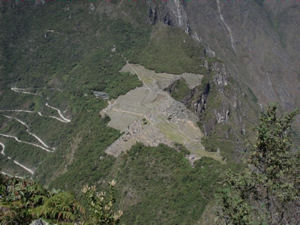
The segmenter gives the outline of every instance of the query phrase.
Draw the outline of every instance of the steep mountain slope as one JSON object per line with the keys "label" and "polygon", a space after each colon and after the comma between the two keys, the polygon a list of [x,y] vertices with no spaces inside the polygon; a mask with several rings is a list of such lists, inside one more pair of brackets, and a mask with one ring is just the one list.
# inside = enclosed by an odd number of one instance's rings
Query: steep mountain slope
{"label": "steep mountain slope", "polygon": [[[207,1],[172,1],[160,2],[160,4],[149,3],[149,16],[153,24],[160,21],[169,26],[175,27],[179,27],[192,37],[196,41],[202,43],[206,48],[208,55],[212,56],[216,56],[224,62],[227,71],[238,83],[247,85],[258,101],[259,106],[273,102],[279,103],[283,111],[293,110],[300,107],[299,97],[300,95],[299,62],[299,32],[297,28],[299,23],[299,15],[300,5],[298,1],[230,1],[226,2],[217,0],[213,1]],[[299,133],[300,131],[300,116],[298,116],[297,121],[294,127],[298,134],[297,138],[295,138],[296,143],[300,143]],[[243,90],[248,89],[243,87]]]}
{"label": "steep mountain slope", "polygon": [[[250,1],[242,1],[226,3],[222,1],[200,1],[182,2],[175,0],[164,2],[137,1],[133,2],[122,1],[64,2],[21,1],[0,2],[0,44],[0,130],[1,170],[13,174],[32,177],[45,185],[77,192],[87,183],[100,187],[113,178],[118,181],[119,205],[124,212],[123,220],[128,224],[192,224],[198,222],[207,204],[213,199],[213,191],[218,185],[218,180],[225,168],[240,167],[248,147],[247,143],[252,139],[261,104],[271,101],[278,101],[285,110],[299,106],[299,81],[297,77],[297,42],[291,41],[292,35],[286,33],[287,26],[278,23],[278,31],[273,27],[280,14],[287,11],[284,18],[288,20],[298,10],[293,4],[281,6],[280,10],[271,5],[266,6]],[[185,147],[173,141],[178,135],[171,138],[173,148],[162,145],[147,147],[140,144],[135,145],[128,151],[115,157],[106,154],[107,150],[116,141],[126,135],[115,129],[119,122],[100,113],[116,99],[126,99],[128,93],[137,93],[143,84],[135,74],[120,71],[128,63],[139,64],[154,73],[168,73],[178,77],[187,73],[198,74],[202,83],[190,86],[185,79],[175,79],[157,91],[183,109],[194,114],[189,119],[199,120],[198,125],[204,135],[197,147],[204,146],[207,156],[217,155],[222,157],[221,163],[205,156],[194,163],[194,158],[188,158],[189,153]],[[166,134],[170,134],[170,126],[164,126],[159,128]],[[148,123],[147,119],[138,117],[137,123],[144,125]],[[149,82],[150,77],[145,76],[145,83]],[[177,107],[170,114],[179,112]],[[279,36],[279,30],[287,36]],[[150,132],[145,132],[147,141]],[[128,106],[132,109],[136,102]],[[240,19],[234,21],[237,14]],[[288,42],[284,46],[282,40]]]}
{"label": "steep mountain slope", "polygon": [[297,63],[299,56],[297,49],[299,48],[297,23],[299,16],[300,5],[298,1],[230,1],[226,2],[217,0],[215,1],[195,1],[183,2],[175,0],[163,3],[157,7],[156,5],[151,5],[151,14],[157,15],[155,21],[159,20],[171,25],[180,27],[192,36],[196,40],[207,45],[225,62],[233,76],[237,79],[244,82],[251,87],[261,103],[267,103],[271,101],[277,101],[286,109],[290,109],[300,104],[299,99],[299,69]]}

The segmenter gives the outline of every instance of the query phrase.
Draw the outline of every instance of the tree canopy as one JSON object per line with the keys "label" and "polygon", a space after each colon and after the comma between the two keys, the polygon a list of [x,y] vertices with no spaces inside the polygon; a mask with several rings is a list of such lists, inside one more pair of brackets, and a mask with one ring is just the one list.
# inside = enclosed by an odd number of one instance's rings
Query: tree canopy
{"label": "tree canopy", "polygon": [[267,108],[266,112],[262,113],[257,130],[257,139],[251,151],[247,168],[238,174],[230,171],[226,174],[219,197],[220,205],[219,217],[225,223],[229,225],[256,224],[296,224],[297,219],[296,210],[299,197],[299,167],[299,151],[293,147],[291,139],[291,127],[294,119],[298,112],[296,111],[282,116],[278,116],[278,107],[274,105]]}
{"label": "tree canopy", "polygon": [[115,225],[119,223],[119,219],[123,212],[119,211],[115,212],[114,205],[115,201],[114,194],[114,188],[115,181],[110,183],[108,191],[97,192],[95,186],[90,187],[86,185],[83,189],[83,196],[87,204],[83,206],[81,202],[72,194],[68,192],[51,192],[45,189],[40,185],[31,180],[14,177],[11,177],[0,174],[0,218],[1,224],[30,224],[33,220],[42,218],[51,223],[60,224],[75,224],[73,223],[84,224]]}

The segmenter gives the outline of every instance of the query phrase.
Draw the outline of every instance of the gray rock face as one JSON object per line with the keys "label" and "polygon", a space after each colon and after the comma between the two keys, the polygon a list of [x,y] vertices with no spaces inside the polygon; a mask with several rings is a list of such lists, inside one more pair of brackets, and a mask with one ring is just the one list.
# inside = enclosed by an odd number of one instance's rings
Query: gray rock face
{"label": "gray rock face", "polygon": [[[300,51],[299,36],[300,6],[300,1],[264,1],[261,5],[254,1],[234,1],[204,0],[202,1],[190,1],[186,2],[176,1],[167,1],[156,8],[157,18],[164,22],[164,18],[168,18],[166,24],[179,27],[186,31],[196,40],[211,48],[206,49],[206,54],[210,57],[215,55],[223,61],[234,78],[239,81],[244,83],[250,87],[257,97],[260,103],[265,104],[272,102],[278,102],[286,111],[300,106],[300,88],[299,69]],[[220,76],[215,82],[225,82]]]}
{"label": "gray rock face", "polygon": [[38,219],[33,221],[29,224],[32,225],[48,225],[50,224],[41,219]]}
{"label": "gray rock face", "polygon": [[[216,53],[211,49],[208,47],[206,47],[205,50],[205,55],[208,57],[216,57]],[[196,39],[197,41],[197,36]]]}
{"label": "gray rock face", "polygon": [[109,95],[105,92],[97,91],[93,91],[94,96],[97,98],[101,98],[105,100],[109,99]]}

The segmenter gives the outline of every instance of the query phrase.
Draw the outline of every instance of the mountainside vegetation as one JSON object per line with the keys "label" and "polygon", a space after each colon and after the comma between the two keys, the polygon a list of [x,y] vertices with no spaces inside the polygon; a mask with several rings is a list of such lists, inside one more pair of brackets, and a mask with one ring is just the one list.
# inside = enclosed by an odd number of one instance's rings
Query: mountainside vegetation
{"label": "mountainside vegetation", "polygon": [[[52,223],[72,224],[79,221],[89,224],[200,224],[209,207],[216,205],[215,191],[219,189],[226,170],[230,169],[234,175],[247,167],[245,161],[251,152],[260,109],[256,95],[250,88],[233,77],[224,62],[211,52],[206,44],[194,40],[189,33],[161,21],[151,22],[148,1],[45,1],[13,1],[0,1],[0,36],[0,157],[1,171],[24,179],[1,176],[1,193],[5,196],[0,203],[6,220],[28,221],[42,217]],[[202,84],[191,90],[183,79],[175,81],[168,92],[173,98],[182,103],[200,119],[198,125],[205,135],[201,141],[207,151],[216,152],[222,157],[221,162],[205,157],[195,160],[184,147],[176,143],[173,148],[160,144],[156,148],[137,143],[127,152],[116,158],[105,153],[106,148],[116,141],[123,133],[108,126],[110,117],[98,114],[121,95],[143,85],[136,75],[120,72],[126,62],[138,64],[155,71],[174,74],[193,73],[202,75]],[[95,91],[103,93],[109,98],[96,97]],[[113,192],[108,182],[116,180]]]}
{"label": "mountainside vegetation", "polygon": [[[79,198],[76,199],[75,196],[68,192],[50,192],[31,180],[7,176],[0,174],[0,194],[1,198],[0,203],[0,218],[1,224],[9,225],[12,224],[29,224],[35,219],[41,219],[45,220],[51,224],[72,224],[76,223],[85,224],[114,225],[119,223],[119,219],[122,214],[122,211],[114,212],[113,206],[115,202],[113,186],[115,185],[115,181],[110,182],[109,185],[108,191],[96,192],[95,186],[90,187],[85,185],[82,190],[83,194],[82,196],[83,200]],[[80,199],[84,204],[80,203]]]}
{"label": "mountainside vegetation", "polygon": [[[218,190],[218,202],[220,206],[217,217],[219,220],[213,223],[234,225],[251,224],[296,224],[298,214],[294,208],[299,196],[297,173],[299,169],[299,152],[293,152],[290,136],[291,124],[297,112],[294,112],[283,117],[277,117],[277,106],[270,106],[266,112],[262,114],[260,124],[257,129],[257,141],[250,156],[248,168],[244,168],[239,173],[237,167],[233,167],[224,176],[220,176],[223,170],[228,167],[208,158],[204,158],[196,162],[193,169],[184,157],[186,150],[180,146],[175,150],[162,145],[157,148],[146,147],[140,144],[133,147],[128,155],[124,155],[117,160],[117,171],[112,171],[113,175],[118,181],[113,180],[104,188],[108,191],[96,192],[96,186],[83,185],[82,192],[75,198],[71,193],[58,191],[50,192],[31,180],[0,175],[0,208],[1,212],[0,219],[5,224],[27,224],[33,220],[42,218],[51,223],[68,224],[78,223],[93,224],[147,224],[151,221],[156,224],[193,224],[200,219],[208,202],[214,197],[214,190]],[[116,210],[117,206],[124,210]],[[206,221],[209,225],[213,221]],[[70,183],[67,181],[61,184]],[[163,199],[168,199],[167,203]]]}
{"label": "mountainside vegetation", "polygon": [[[203,158],[192,167],[185,157],[185,153],[163,146],[156,148],[137,145],[127,154],[117,159],[105,154],[104,150],[120,136],[120,132],[108,127],[109,117],[99,118],[99,112],[107,105],[106,101],[93,95],[93,91],[102,91],[107,93],[111,100],[142,84],[135,75],[118,72],[128,60],[138,63],[145,62],[150,68],[151,62],[157,55],[155,51],[146,55],[147,51],[140,49],[151,48],[149,42],[152,28],[145,18],[140,19],[140,14],[129,14],[135,18],[121,18],[117,15],[109,15],[95,11],[89,11],[89,5],[82,2],[50,2],[43,6],[20,5],[13,8],[6,4],[1,12],[2,18],[1,25],[5,31],[5,61],[2,75],[0,100],[1,110],[29,110],[35,113],[1,111],[2,115],[13,116],[27,123],[31,132],[38,135],[48,146],[55,147],[53,154],[17,141],[11,138],[0,137],[0,142],[5,144],[5,156],[1,155],[1,166],[4,172],[25,177],[32,175],[6,157],[20,162],[34,172],[33,178],[51,189],[56,188],[78,193],[85,184],[96,185],[97,189],[103,189],[108,181],[114,179],[118,180],[116,188],[118,196],[117,207],[124,212],[121,221],[130,224],[169,223],[191,223],[198,220],[207,203],[214,197],[211,192],[224,166],[210,159]],[[204,57],[202,48],[199,44],[198,51],[191,50],[198,45],[180,30],[168,28],[167,33],[173,36],[174,42],[170,43],[170,48],[177,43],[183,43],[183,47],[191,45],[187,53],[182,53],[193,70],[187,72],[196,72],[196,68],[202,68],[197,60]],[[21,140],[32,142],[36,141],[18,121],[1,116],[1,133],[16,136]],[[46,103],[61,110],[64,116],[72,121],[66,124],[53,118],[58,116],[56,111],[46,106]],[[157,63],[151,68],[168,72],[172,67],[172,57],[160,60],[161,66],[169,60],[169,66],[161,69]],[[35,95],[12,92],[11,87],[23,88]],[[183,61],[174,72],[178,74],[188,69]],[[140,8],[141,13],[146,11],[145,6],[138,1],[131,6]],[[124,4],[119,10],[129,12],[136,9]],[[163,34],[163,42],[167,43],[168,35]],[[169,49],[163,49],[160,54],[166,54]],[[155,37],[161,38],[159,32]],[[192,202],[186,206],[187,200]],[[138,17],[141,23],[136,23]],[[186,45],[182,42],[186,38]],[[179,33],[178,37],[172,34]],[[38,112],[44,115],[39,117]],[[190,58],[194,53],[195,57]]]}
{"label": "mountainside vegetation", "polygon": [[291,124],[298,112],[293,112],[284,116],[279,117],[277,114],[277,106],[270,106],[265,113],[262,114],[259,125],[257,129],[257,139],[256,143],[253,147],[249,160],[249,166],[238,174],[229,171],[223,182],[223,186],[220,192],[220,198],[221,208],[220,213],[222,220],[221,224],[239,225],[240,224],[296,224],[299,217],[297,210],[297,203],[299,200],[299,165],[300,159],[299,154],[299,150],[294,151],[292,147],[291,136]]}

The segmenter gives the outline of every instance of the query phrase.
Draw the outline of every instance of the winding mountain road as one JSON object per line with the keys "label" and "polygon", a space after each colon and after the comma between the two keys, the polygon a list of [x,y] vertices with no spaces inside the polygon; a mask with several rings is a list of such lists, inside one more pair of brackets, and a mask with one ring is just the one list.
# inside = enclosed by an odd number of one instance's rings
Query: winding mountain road
{"label": "winding mountain road", "polygon": [[[27,167],[19,162],[15,160],[11,160],[13,159],[11,157],[7,156],[8,161],[9,160],[10,160],[14,161],[12,162],[22,168],[28,172],[33,175],[34,173],[33,169],[31,169]],[[0,146],[2,147],[1,153],[4,157],[5,155],[5,146],[4,144],[0,142]],[[9,175],[9,174],[2,172],[1,173],[5,175]]]}
{"label": "winding mountain road", "polygon": [[5,172],[1,171],[1,174],[11,177],[15,177],[20,179],[24,179],[24,177],[18,176],[14,176],[10,174],[7,172]]}
{"label": "winding mountain road", "polygon": [[48,152],[54,152],[54,151],[44,147],[35,143],[25,141],[21,141],[18,137],[11,135],[0,133],[0,137],[1,136],[8,138],[11,138],[15,140],[16,142],[26,144],[39,148]]}
{"label": "winding mountain road", "polygon": [[0,142],[0,146],[2,147],[1,154],[5,156],[5,145],[4,144]]}
{"label": "winding mountain road", "polygon": [[25,90],[27,89],[23,88],[19,88],[13,87],[11,89],[13,92],[26,94],[33,95],[38,95],[38,94],[31,92]]}
{"label": "winding mountain road", "polygon": [[28,172],[33,175],[34,173],[35,172],[31,169],[30,169],[19,162],[15,160],[13,160],[14,164],[18,165],[19,166]]}
{"label": "winding mountain road", "polygon": [[23,110],[17,109],[13,110],[5,109],[1,109],[0,112],[10,112],[25,113],[35,114],[36,113],[41,117],[46,117],[55,119],[63,123],[67,123],[71,122],[70,120],[66,121],[64,117],[64,119],[54,116],[49,116],[43,115],[40,111],[36,112],[37,111]]}
{"label": "winding mountain road", "polygon": [[31,132],[30,133],[30,129],[28,125],[23,121],[17,118],[12,116],[4,115],[6,118],[13,119],[20,123],[24,126],[26,127],[26,132],[30,135],[32,136],[40,143],[46,148],[54,150],[54,148],[49,147],[44,141],[35,134]]}
{"label": "winding mountain road", "polygon": [[[48,107],[54,110],[56,110],[61,118],[60,122],[61,120],[61,122],[70,123],[71,121],[72,120],[68,119],[65,117],[64,116],[61,111],[61,110],[58,109],[58,108],[51,106],[46,102],[45,104],[47,108]],[[59,119],[60,118],[54,117],[51,118]]]}
{"label": "winding mountain road", "polygon": [[[13,139],[17,142],[33,146],[41,149],[47,152],[54,152],[55,148],[48,145],[38,136],[30,131],[30,128],[27,123],[16,117],[8,115],[2,115],[8,119],[12,119],[23,125],[26,129],[26,132],[31,136],[35,138],[39,143],[39,144],[34,143],[20,140],[18,137],[12,135],[1,133],[0,132],[0,136]],[[1,109],[0,112],[7,112],[28,113],[32,114],[36,113],[41,117],[47,117],[55,119],[63,123],[69,123],[72,121],[64,116],[60,109],[50,105],[46,101],[45,106],[54,110],[58,113],[59,117],[55,116],[49,116],[43,115],[39,110],[38,112],[34,111],[17,109]],[[14,161],[12,162],[17,165],[29,173],[33,175],[34,174],[34,170],[27,167],[18,161],[13,159],[9,156],[8,155],[6,159]],[[39,95],[37,94],[29,91],[27,90],[29,89],[12,87],[11,89],[13,92],[26,94],[33,95]],[[5,144],[1,142],[0,141],[1,151],[1,155],[6,156],[5,151]],[[3,172],[0,173],[7,175],[11,175],[10,174]]]}
{"label": "winding mountain road", "polygon": [[23,110],[13,110],[3,109],[1,110],[0,111],[1,112],[18,112],[31,113],[35,113],[35,111]]}

